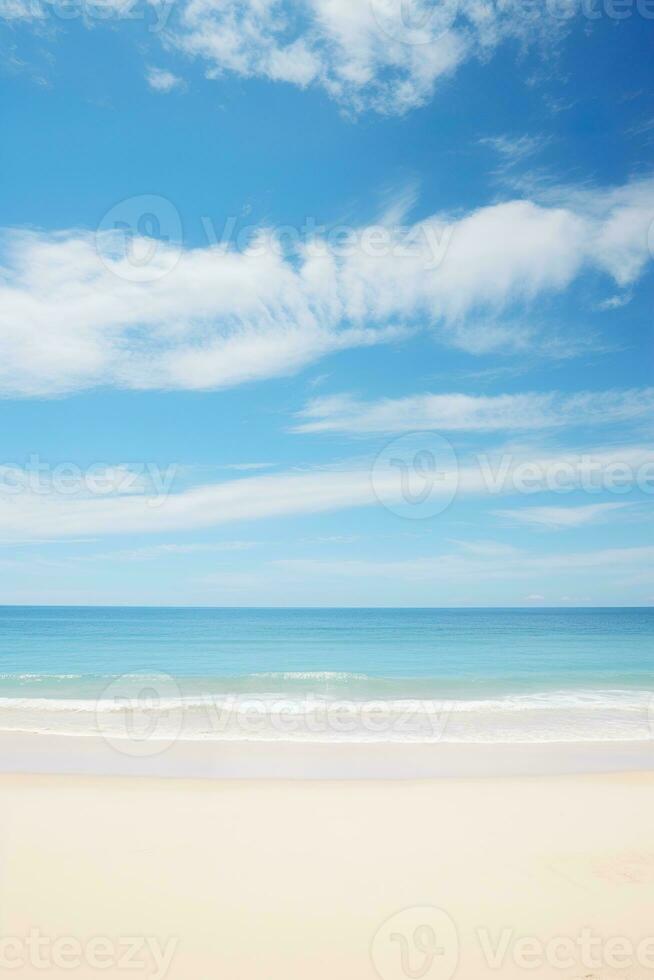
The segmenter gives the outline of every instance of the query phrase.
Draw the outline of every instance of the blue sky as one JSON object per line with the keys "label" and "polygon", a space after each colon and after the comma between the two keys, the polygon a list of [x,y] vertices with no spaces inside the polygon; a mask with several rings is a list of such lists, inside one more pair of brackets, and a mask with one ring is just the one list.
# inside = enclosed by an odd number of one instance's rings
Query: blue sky
{"label": "blue sky", "polygon": [[369,0],[294,5],[176,0],[172,3],[1,0],[2,116],[0,382],[4,420],[0,469],[0,560],[3,602],[258,605],[650,605],[654,599],[651,501],[654,493],[652,330],[654,219],[654,6],[645,3],[490,3]]}

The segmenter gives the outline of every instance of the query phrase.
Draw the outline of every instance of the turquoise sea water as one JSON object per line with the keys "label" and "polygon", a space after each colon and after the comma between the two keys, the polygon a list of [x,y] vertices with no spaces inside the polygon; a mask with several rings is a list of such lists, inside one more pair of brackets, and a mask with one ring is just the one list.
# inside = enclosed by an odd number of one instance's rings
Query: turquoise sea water
{"label": "turquoise sea water", "polygon": [[176,725],[187,738],[286,738],[320,740],[558,741],[648,738],[651,733],[650,691],[654,690],[654,609],[231,609],[40,607],[0,607],[0,728],[88,734],[102,726],[122,730],[126,710],[138,707],[138,722],[156,738]]}

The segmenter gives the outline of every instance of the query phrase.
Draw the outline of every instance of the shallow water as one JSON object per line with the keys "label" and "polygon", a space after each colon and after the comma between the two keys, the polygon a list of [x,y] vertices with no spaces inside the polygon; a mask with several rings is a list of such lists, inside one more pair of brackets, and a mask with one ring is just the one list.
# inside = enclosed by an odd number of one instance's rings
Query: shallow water
{"label": "shallow water", "polygon": [[144,738],[167,738],[172,733],[191,739],[288,739],[308,741],[410,741],[503,742],[637,740],[650,737],[654,723],[649,693],[654,689],[654,609],[289,609],[251,609],[4,607],[0,609],[0,729],[89,734],[99,731],[118,737],[135,733]]}

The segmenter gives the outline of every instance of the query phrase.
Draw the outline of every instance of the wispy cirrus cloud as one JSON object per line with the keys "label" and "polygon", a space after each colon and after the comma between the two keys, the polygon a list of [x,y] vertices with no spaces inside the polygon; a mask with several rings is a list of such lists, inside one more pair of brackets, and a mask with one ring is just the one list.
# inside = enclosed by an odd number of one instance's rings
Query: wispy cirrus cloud
{"label": "wispy cirrus cloud", "polygon": [[[375,458],[347,460],[330,466],[236,478],[175,491],[98,495],[45,492],[26,483],[20,494],[0,487],[0,539],[69,538],[139,533],[150,534],[214,527],[268,518],[333,512],[360,507],[375,507],[407,504],[406,488],[399,468],[391,466],[375,471],[374,487],[371,477],[375,462]],[[648,446],[628,446],[537,454],[532,452],[485,454],[440,470],[429,491],[446,499],[472,497],[491,500],[543,492],[568,493],[576,489],[626,491],[637,489],[651,493],[654,450]]]}
{"label": "wispy cirrus cloud", "polygon": [[518,164],[538,153],[549,144],[550,139],[543,135],[535,135],[525,134],[517,135],[499,134],[501,135],[483,137],[478,140],[479,144],[493,150],[501,159],[503,166],[508,167]]}
{"label": "wispy cirrus cloud", "polygon": [[[439,214],[401,230],[379,226],[353,228],[346,248],[320,236],[289,249],[264,228],[245,250],[219,245],[191,248],[116,230],[43,232],[7,229],[0,240],[0,394],[7,396],[54,396],[100,385],[139,389],[214,389],[292,373],[336,351],[401,339],[408,329],[431,329],[440,341],[477,354],[532,343],[513,314],[530,309],[537,300],[561,293],[587,271],[602,272],[622,287],[636,282],[650,258],[647,235],[654,213],[654,179],[648,178],[618,188],[576,191],[567,187],[544,203],[519,199],[480,208],[454,220]],[[562,340],[548,338],[559,357]]]}
{"label": "wispy cirrus cloud", "polygon": [[277,464],[273,462],[244,462],[242,463],[235,463],[225,464],[220,468],[227,470],[246,472],[274,468]]}
{"label": "wispy cirrus cloud", "polygon": [[558,530],[578,527],[607,520],[616,512],[632,506],[629,502],[608,502],[603,503],[584,505],[554,506],[537,506],[500,510],[494,512],[499,516],[516,523]]}
{"label": "wispy cirrus cloud", "polygon": [[460,393],[426,394],[393,399],[389,398],[366,402],[347,395],[327,396],[311,400],[300,414],[302,421],[293,428],[297,432],[392,433],[428,429],[465,432],[488,432],[538,430],[563,427],[617,423],[654,418],[654,388],[563,394],[559,392],[508,394],[488,396],[474,396]]}

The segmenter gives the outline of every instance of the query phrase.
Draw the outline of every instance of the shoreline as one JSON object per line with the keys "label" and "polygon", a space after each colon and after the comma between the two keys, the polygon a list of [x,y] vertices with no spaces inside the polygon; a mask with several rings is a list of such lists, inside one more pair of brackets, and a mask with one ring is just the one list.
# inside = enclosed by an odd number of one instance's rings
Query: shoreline
{"label": "shoreline", "polygon": [[290,780],[423,780],[443,778],[477,778],[654,772],[654,741],[636,741],[517,743],[410,743],[384,742],[318,743],[283,741],[219,741],[133,742],[128,739],[107,741],[99,736],[58,735],[30,733],[0,732],[0,774],[163,777],[172,778]]}

